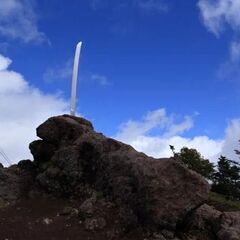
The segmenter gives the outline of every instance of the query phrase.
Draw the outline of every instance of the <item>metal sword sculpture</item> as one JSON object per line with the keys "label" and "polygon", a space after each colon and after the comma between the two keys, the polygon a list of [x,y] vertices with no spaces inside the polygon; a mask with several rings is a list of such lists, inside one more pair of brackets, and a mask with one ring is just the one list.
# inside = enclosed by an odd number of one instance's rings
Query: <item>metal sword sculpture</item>
{"label": "metal sword sculpture", "polygon": [[72,86],[71,97],[71,101],[70,114],[74,116],[75,116],[76,109],[77,87],[78,72],[79,66],[80,53],[81,53],[82,42],[79,42],[76,47],[75,55],[74,60],[73,72],[72,79]]}

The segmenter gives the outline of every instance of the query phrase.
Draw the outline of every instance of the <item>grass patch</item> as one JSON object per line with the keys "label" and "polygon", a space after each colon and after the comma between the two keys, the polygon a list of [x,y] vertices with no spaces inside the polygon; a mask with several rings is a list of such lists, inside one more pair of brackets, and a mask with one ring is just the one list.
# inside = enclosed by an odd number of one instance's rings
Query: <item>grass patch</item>
{"label": "grass patch", "polygon": [[238,200],[230,200],[226,198],[226,197],[222,195],[217,193],[211,192],[209,196],[208,203],[208,205],[210,205],[216,208],[217,210],[222,211],[228,212],[231,211],[240,211],[240,201]]}

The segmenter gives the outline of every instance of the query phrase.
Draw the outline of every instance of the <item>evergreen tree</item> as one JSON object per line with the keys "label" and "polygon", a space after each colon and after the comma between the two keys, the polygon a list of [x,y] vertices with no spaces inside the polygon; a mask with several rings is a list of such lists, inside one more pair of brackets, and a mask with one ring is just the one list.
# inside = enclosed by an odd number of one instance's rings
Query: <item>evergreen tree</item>
{"label": "evergreen tree", "polygon": [[218,164],[217,166],[218,170],[214,175],[214,182],[212,188],[213,191],[224,195],[230,198],[240,199],[240,168],[237,162],[230,160],[223,156],[222,155],[219,159]]}
{"label": "evergreen tree", "polygon": [[185,147],[180,150],[180,153],[176,153],[175,156],[176,157],[178,158],[187,165],[190,169],[195,171],[200,174],[204,177],[211,180],[213,178],[214,174],[214,164],[212,163],[208,160],[203,158],[199,152],[195,149],[190,149],[186,147]]}

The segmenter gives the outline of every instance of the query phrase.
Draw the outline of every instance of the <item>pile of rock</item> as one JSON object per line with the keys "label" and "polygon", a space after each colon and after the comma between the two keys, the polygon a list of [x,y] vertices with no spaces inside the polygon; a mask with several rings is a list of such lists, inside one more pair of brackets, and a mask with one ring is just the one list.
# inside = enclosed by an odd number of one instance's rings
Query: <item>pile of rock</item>
{"label": "pile of rock", "polygon": [[[51,118],[37,128],[37,136],[41,139],[30,144],[30,149],[34,157],[34,162],[24,161],[18,165],[7,170],[0,168],[0,198],[6,199],[11,198],[13,193],[16,198],[27,192],[29,196],[37,192],[42,192],[55,196],[65,198],[85,199],[77,211],[85,215],[85,222],[86,228],[105,228],[106,222],[103,217],[93,218],[96,199],[90,198],[88,192],[92,189],[108,202],[115,204],[118,210],[119,224],[125,225],[124,229],[130,229],[142,227],[146,232],[150,232],[149,239],[196,239],[209,240],[213,239],[226,240],[240,239],[239,229],[240,225],[238,213],[221,213],[204,204],[208,198],[209,190],[209,185],[202,177],[174,159],[154,159],[136,151],[130,146],[106,137],[102,134],[95,132],[91,123],[85,119],[66,115]],[[6,185],[10,186],[7,191]]]}

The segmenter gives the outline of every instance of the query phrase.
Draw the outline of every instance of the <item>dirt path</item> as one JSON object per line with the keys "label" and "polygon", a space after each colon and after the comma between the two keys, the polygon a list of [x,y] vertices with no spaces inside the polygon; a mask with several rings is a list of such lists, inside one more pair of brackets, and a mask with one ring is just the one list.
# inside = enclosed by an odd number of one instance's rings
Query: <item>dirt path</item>
{"label": "dirt path", "polygon": [[[107,226],[104,230],[93,232],[86,231],[82,223],[79,218],[69,218],[65,216],[61,216],[60,214],[64,207],[69,206],[69,202],[61,200],[49,200],[39,199],[37,200],[26,200],[19,203],[15,206],[11,206],[0,210],[0,239],[3,240],[70,240],[106,240],[107,233],[113,228],[112,223],[108,221]],[[130,237],[118,238],[113,239],[129,239],[134,240],[135,238]]]}

